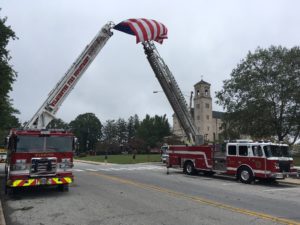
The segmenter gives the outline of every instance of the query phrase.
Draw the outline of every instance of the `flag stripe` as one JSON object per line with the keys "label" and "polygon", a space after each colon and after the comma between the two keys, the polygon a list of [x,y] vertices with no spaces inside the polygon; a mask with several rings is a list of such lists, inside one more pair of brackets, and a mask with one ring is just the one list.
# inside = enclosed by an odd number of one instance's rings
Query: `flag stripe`
{"label": "flag stripe", "polygon": [[142,19],[147,25],[149,27],[150,31],[149,30],[150,34],[150,38],[148,34],[148,37],[150,40],[154,39],[154,36],[155,38],[157,34],[155,29],[154,26],[155,24],[150,23],[153,21],[150,20]]}
{"label": "flag stripe", "polygon": [[153,21],[156,25],[157,34],[154,40],[160,43],[159,41],[160,29],[159,23],[157,21],[153,20]]}
{"label": "flag stripe", "polygon": [[147,32],[145,28],[141,22],[141,21],[137,19],[133,19],[133,20],[132,22],[136,24],[140,29],[141,30],[141,34],[139,34],[140,40],[140,42],[143,42],[147,40],[148,38]]}
{"label": "flag stripe", "polygon": [[139,20],[140,24],[141,22],[141,27],[142,25],[145,29],[147,38],[146,36],[145,40],[151,40],[152,38],[152,34],[151,30],[149,26],[144,20],[140,19]]}

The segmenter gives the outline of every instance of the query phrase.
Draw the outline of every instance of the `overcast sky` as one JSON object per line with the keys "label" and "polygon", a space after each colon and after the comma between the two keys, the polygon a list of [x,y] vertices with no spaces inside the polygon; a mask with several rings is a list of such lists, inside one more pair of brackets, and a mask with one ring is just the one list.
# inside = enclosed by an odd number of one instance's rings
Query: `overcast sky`
{"label": "overcast sky", "polygon": [[[45,100],[48,94],[103,25],[110,21],[117,23],[130,18],[143,18],[154,19],[165,24],[168,29],[168,38],[162,45],[156,44],[158,50],[175,77],[183,93],[187,95],[193,90],[193,85],[202,79],[210,83],[214,103],[215,91],[221,90],[223,81],[230,78],[230,73],[246,55],[248,51],[254,51],[258,46],[266,48],[272,45],[280,45],[290,48],[299,44],[300,38],[300,1],[285,0],[255,1],[208,1],[192,0],[188,1],[178,0],[153,0],[149,1],[135,0],[120,1],[112,0],[107,1],[97,0],[25,0],[0,0],[0,17],[9,17],[5,25],[10,25],[20,39],[10,42],[8,47],[12,57],[11,63],[19,74],[10,95],[14,105],[21,113],[19,117],[22,122],[29,120]],[[153,90],[161,90],[160,86],[146,59],[141,44],[135,44],[135,37],[115,30],[114,34],[85,73],[59,110],[56,116],[68,122],[75,119],[77,115],[88,112],[95,113],[102,123],[109,119],[127,118],[137,113],[142,120],[146,114],[155,115],[167,114],[170,124],[173,112],[164,94],[160,92],[154,95]],[[222,107],[214,104],[212,109],[221,111]]]}

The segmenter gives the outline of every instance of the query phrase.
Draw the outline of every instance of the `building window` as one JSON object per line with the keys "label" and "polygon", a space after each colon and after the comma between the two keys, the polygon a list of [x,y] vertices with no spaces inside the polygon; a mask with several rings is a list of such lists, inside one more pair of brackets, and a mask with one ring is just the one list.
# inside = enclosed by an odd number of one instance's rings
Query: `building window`
{"label": "building window", "polygon": [[200,91],[198,89],[197,91],[197,95],[199,96],[200,95]]}
{"label": "building window", "polygon": [[199,109],[200,109],[200,104],[196,104],[196,108]]}
{"label": "building window", "polygon": [[205,92],[205,96],[208,96],[208,90],[206,88]]}
{"label": "building window", "polygon": [[198,120],[200,120],[200,116],[198,114],[197,119]]}
{"label": "building window", "polygon": [[207,130],[208,132],[210,127],[208,125]]}
{"label": "building window", "polygon": [[209,115],[206,115],[207,120],[209,120]]}
{"label": "building window", "polygon": [[206,108],[209,108],[209,103],[207,103],[205,104]]}

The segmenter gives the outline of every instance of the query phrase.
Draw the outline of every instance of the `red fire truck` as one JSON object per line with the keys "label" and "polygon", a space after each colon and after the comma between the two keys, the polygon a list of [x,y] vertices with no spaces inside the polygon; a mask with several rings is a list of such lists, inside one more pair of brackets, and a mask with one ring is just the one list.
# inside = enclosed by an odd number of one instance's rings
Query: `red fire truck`
{"label": "red fire truck", "polygon": [[191,175],[200,172],[210,175],[215,173],[236,176],[237,179],[244,183],[250,183],[255,179],[269,179],[267,180],[283,179],[289,176],[296,176],[297,172],[293,165],[293,159],[290,157],[288,145],[282,144],[276,144],[268,142],[237,141],[233,142],[229,142],[220,147],[211,145],[193,146],[170,146],[168,151],[169,155],[169,160],[167,164],[167,168],[176,167],[181,167],[186,174]]}
{"label": "red fire truck", "polygon": [[55,115],[61,105],[85,71],[105,44],[112,35],[111,29],[113,25],[110,21],[100,30],[95,37],[79,56],[66,73],[49,94],[45,101],[24,128],[20,129],[12,129],[8,137],[7,145],[8,153],[5,169],[6,179],[5,191],[12,190],[18,187],[49,185],[58,185],[59,189],[64,190],[68,190],[69,184],[73,182],[73,176],[72,172],[73,162],[73,154],[75,138],[71,132],[60,130],[47,130],[46,127],[55,117]]}
{"label": "red fire truck", "polygon": [[24,130],[20,129],[12,129],[8,141],[8,152],[7,163],[5,167],[6,175],[6,183],[7,187],[12,188],[31,186],[50,185],[57,185],[60,190],[68,190],[68,186],[73,180],[73,176],[72,172],[73,162],[74,137],[72,133],[60,130],[46,130],[28,129]]}
{"label": "red fire truck", "polygon": [[172,107],[185,134],[187,145],[179,146],[169,146],[169,157],[167,161],[167,168],[174,167],[182,167],[187,174],[192,174],[198,171],[202,171],[207,174],[219,173],[237,176],[243,183],[249,183],[256,178],[267,179],[271,180],[284,178],[291,175],[296,175],[296,171],[293,167],[293,159],[289,156],[288,145],[269,143],[263,143],[244,141],[241,140],[236,142],[228,143],[219,148],[216,146],[204,145],[204,138],[195,125],[186,101],[173,75],[159,54],[156,48],[152,42],[143,43],[145,52],[148,60],[168,100]]}

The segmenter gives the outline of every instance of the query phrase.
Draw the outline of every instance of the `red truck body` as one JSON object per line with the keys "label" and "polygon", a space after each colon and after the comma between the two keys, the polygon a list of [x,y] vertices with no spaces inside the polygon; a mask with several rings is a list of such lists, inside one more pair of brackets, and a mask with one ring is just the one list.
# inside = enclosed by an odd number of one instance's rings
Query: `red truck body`
{"label": "red truck body", "polygon": [[242,183],[249,183],[256,179],[283,179],[289,176],[297,176],[297,171],[293,165],[293,160],[289,155],[288,146],[283,144],[252,142],[246,142],[242,143],[237,142],[233,143],[226,143],[223,147],[219,146],[206,145],[200,146],[169,146],[169,159],[167,165],[168,168],[175,167],[181,167],[185,173],[192,174],[200,171],[206,174],[211,174],[216,173],[236,176]]}
{"label": "red truck body", "polygon": [[69,184],[73,182],[74,177],[72,172],[73,162],[74,137],[72,133],[66,131],[56,130],[40,130],[36,129],[28,130],[22,130],[14,129],[10,132],[7,145],[8,149],[7,158],[5,169],[6,175],[6,187],[11,188],[31,186],[52,185],[56,185],[63,190],[67,190]]}

